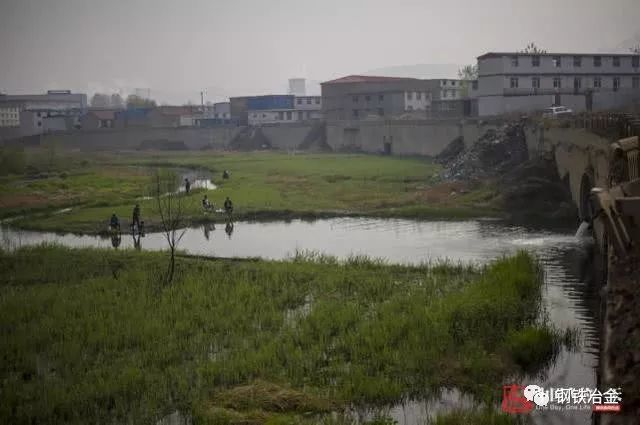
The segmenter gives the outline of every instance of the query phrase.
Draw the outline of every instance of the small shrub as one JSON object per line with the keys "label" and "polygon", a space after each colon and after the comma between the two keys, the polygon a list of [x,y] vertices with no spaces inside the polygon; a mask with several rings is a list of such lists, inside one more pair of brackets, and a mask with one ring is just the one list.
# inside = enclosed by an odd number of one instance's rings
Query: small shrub
{"label": "small shrub", "polygon": [[553,330],[546,328],[541,328],[530,326],[518,331],[512,332],[506,337],[505,344],[509,353],[515,362],[525,371],[530,371],[535,370],[547,364],[554,358],[558,351],[559,339]]}

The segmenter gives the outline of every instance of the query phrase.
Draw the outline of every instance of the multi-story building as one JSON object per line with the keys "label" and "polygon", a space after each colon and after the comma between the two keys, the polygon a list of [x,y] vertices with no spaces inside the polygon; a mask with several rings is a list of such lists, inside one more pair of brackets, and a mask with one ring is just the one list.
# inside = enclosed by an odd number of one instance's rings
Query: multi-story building
{"label": "multi-story building", "polygon": [[561,53],[502,53],[490,52],[478,57],[478,114],[482,116],[535,111],[554,105],[561,105],[569,107],[575,111],[612,109],[621,108],[631,103],[640,101],[640,54],[583,54]]}
{"label": "multi-story building", "polygon": [[294,96],[289,100],[275,104],[272,102],[255,102],[249,101],[248,121],[249,125],[271,124],[278,123],[291,123],[304,121],[322,119],[321,104],[321,96]]}
{"label": "multi-story building", "polygon": [[87,94],[73,93],[69,90],[49,90],[46,94],[26,95],[0,95],[0,105],[6,103],[19,104],[22,111],[23,110],[57,111],[57,112],[74,110],[85,111],[87,108]]}
{"label": "multi-story building", "polygon": [[372,115],[380,117],[391,117],[413,111],[425,111],[424,117],[430,109],[432,97],[438,80],[428,80],[411,78],[351,75],[322,83],[322,111],[326,120],[352,120],[365,119]]}

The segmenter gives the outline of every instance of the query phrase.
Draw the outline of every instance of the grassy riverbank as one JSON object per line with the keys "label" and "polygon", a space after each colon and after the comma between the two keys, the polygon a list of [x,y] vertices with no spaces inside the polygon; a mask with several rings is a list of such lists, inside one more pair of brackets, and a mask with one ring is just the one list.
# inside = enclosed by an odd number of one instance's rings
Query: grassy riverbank
{"label": "grassy riverbank", "polygon": [[[540,304],[541,280],[537,266],[529,254],[522,253],[481,268],[446,264],[414,267],[387,265],[357,257],[339,264],[333,258],[300,256],[289,262],[179,259],[176,281],[164,287],[161,276],[166,267],[166,254],[157,253],[40,247],[0,253],[0,358],[0,423],[77,423],[118,422],[149,423],[177,409],[192,414],[199,423],[291,423],[353,406],[382,406],[406,399],[428,397],[442,388],[456,388],[490,404],[499,396],[502,382],[525,370],[536,369],[550,360],[558,348],[559,336],[547,328],[532,328]],[[494,418],[490,412],[477,417]]]}
{"label": "grassy riverbank", "polygon": [[[186,223],[194,224],[223,218],[202,212],[201,199],[205,193],[220,207],[227,195],[234,201],[237,219],[269,220],[295,218],[319,218],[333,216],[362,216],[451,219],[500,215],[495,190],[489,185],[470,186],[457,183],[439,183],[436,177],[440,166],[425,159],[336,154],[235,153],[200,152],[196,153],[165,153],[92,156],[81,160],[77,154],[70,154],[72,159],[56,161],[44,172],[37,179],[30,175],[13,174],[0,179],[0,210],[3,216],[26,214],[26,218],[13,222],[18,226],[32,229],[96,233],[104,230],[111,213],[116,212],[127,225],[135,199],[150,195],[150,174],[157,168],[170,169],[183,168],[200,169],[202,174],[211,174],[219,188],[215,190],[197,190],[183,199],[187,212]],[[143,216],[148,229],[152,229],[159,224],[153,200],[141,201]],[[223,181],[220,176],[225,169],[230,170],[232,179]],[[63,207],[73,207],[69,212],[55,213]]]}

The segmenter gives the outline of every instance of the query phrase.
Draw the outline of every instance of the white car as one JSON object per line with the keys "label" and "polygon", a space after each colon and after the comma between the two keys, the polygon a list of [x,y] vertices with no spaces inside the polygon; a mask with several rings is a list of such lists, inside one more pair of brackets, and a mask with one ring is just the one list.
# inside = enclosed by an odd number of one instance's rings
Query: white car
{"label": "white car", "polygon": [[554,107],[545,108],[543,111],[542,116],[545,118],[554,118],[561,117],[567,115],[573,114],[573,110],[563,106],[552,106]]}

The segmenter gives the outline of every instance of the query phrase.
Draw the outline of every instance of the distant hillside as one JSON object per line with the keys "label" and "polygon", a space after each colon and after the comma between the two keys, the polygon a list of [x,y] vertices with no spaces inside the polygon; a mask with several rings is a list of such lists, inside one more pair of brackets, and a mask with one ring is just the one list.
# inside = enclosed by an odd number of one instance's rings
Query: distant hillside
{"label": "distant hillside", "polygon": [[398,77],[423,78],[457,78],[457,73],[460,66],[456,64],[415,64],[413,65],[406,65],[386,67],[374,69],[361,73],[364,75],[374,75]]}

